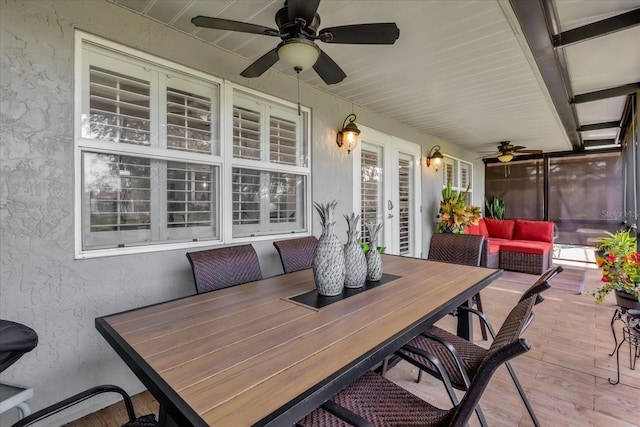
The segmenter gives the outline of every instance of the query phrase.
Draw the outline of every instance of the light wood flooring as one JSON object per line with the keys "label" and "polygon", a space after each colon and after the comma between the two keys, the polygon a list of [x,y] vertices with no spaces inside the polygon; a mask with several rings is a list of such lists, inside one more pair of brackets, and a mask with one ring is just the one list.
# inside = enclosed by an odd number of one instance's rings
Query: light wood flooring
{"label": "light wood flooring", "polygon": [[[615,377],[615,357],[608,357],[613,348],[613,340],[609,324],[615,307],[613,296],[602,305],[594,305],[591,293],[599,284],[600,271],[592,268],[587,270],[584,292],[581,296],[552,288],[545,293],[545,302],[535,307],[536,318],[524,335],[532,344],[532,350],[511,362],[543,426],[640,426],[640,361],[636,370],[630,370],[628,345],[621,350],[621,382],[617,385],[610,385],[606,379]],[[490,426],[533,426],[532,422],[505,368],[500,368],[492,380],[481,401],[482,408]],[[440,383],[425,374],[420,384],[414,383],[418,372],[406,362],[401,362],[388,372],[387,377],[434,404],[444,408],[451,406],[444,389]],[[481,293],[485,311],[496,330],[527,286],[501,283],[499,279]],[[69,426],[116,426],[126,422],[123,404],[117,404],[73,422]],[[137,414],[158,413],[158,403],[146,392],[133,397]],[[449,316],[437,324],[454,332],[455,320]],[[469,425],[480,425],[474,416]],[[476,326],[476,338],[480,342],[479,330]]]}

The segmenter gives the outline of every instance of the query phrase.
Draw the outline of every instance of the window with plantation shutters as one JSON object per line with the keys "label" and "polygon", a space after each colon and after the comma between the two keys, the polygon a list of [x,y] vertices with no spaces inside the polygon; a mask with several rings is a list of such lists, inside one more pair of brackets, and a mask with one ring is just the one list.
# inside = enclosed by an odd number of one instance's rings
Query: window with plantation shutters
{"label": "window with plantation shutters", "polygon": [[297,109],[276,103],[240,90],[234,92],[233,121],[233,165],[232,174],[233,224],[232,234],[234,238],[239,238],[282,233],[301,232],[308,230],[308,199],[307,195],[310,172],[306,152],[307,142],[302,123],[308,120],[308,113],[297,115]]}
{"label": "window with plantation shutters", "polygon": [[81,220],[81,252],[106,251],[172,243],[220,239],[220,197],[219,178],[222,162],[219,151],[220,133],[220,83],[166,67],[89,42],[82,44],[80,85],[81,113],[76,148],[80,154],[82,174],[80,194]]}
{"label": "window with plantation shutters", "polygon": [[[233,243],[237,240],[303,233],[309,235],[310,197],[310,109],[275,98],[83,32],[75,31],[79,48],[76,52],[76,97],[78,101],[75,138],[75,150],[78,161],[76,194],[78,219],[76,226],[76,257],[82,258]],[[222,87],[229,96],[221,97]]]}
{"label": "window with plantation shutters", "polygon": [[444,188],[447,184],[447,182],[451,182],[452,189],[459,192],[464,192],[468,190],[466,199],[468,204],[470,204],[472,199],[473,189],[472,179],[473,167],[471,163],[452,157],[448,155],[444,155],[443,162],[443,180],[442,184]]}

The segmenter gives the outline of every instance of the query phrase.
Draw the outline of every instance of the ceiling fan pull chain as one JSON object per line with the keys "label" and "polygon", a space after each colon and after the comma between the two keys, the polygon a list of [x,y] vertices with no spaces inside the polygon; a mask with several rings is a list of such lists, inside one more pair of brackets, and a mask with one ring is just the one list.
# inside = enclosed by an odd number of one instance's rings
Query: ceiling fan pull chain
{"label": "ceiling fan pull chain", "polygon": [[301,114],[300,95],[300,72],[303,68],[295,66],[294,69],[296,71],[297,75],[297,97],[298,113],[299,117]]}

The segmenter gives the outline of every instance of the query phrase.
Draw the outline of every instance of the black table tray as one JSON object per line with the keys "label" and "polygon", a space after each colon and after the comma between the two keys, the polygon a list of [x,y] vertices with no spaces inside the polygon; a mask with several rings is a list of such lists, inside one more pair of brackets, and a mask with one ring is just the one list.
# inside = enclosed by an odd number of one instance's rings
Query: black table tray
{"label": "black table tray", "polygon": [[359,288],[344,288],[342,294],[335,296],[323,296],[319,294],[316,289],[293,297],[289,297],[290,300],[315,308],[321,308],[374,288],[395,280],[401,277],[396,275],[388,274],[383,273],[382,278],[378,281],[367,281],[363,287]]}

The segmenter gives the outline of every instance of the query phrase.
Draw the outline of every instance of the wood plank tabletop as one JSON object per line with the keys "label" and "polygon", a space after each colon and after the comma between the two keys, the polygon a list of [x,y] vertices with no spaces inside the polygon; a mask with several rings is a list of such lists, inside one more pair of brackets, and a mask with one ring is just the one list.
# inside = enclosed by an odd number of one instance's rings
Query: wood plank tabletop
{"label": "wood plank tabletop", "polygon": [[383,259],[384,272],[400,277],[388,283],[318,309],[287,299],[315,289],[312,270],[304,270],[234,287],[172,301],[96,319],[97,328],[149,389],[169,415],[180,424],[234,426],[293,423],[313,407],[337,392],[341,384],[405,343],[414,335],[483,288],[500,273],[495,270],[385,255]]}

